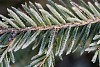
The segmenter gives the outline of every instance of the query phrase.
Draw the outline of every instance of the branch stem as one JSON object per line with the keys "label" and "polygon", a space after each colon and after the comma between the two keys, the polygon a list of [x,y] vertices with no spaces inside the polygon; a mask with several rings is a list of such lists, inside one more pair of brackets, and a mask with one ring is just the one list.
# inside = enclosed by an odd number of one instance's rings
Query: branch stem
{"label": "branch stem", "polygon": [[6,32],[20,32],[29,30],[33,31],[38,30],[46,30],[50,29],[48,30],[53,29],[60,29],[69,27],[82,26],[86,25],[90,23],[94,24],[95,23],[100,23],[100,18],[96,18],[95,20],[89,20],[85,22],[73,22],[67,23],[63,25],[56,25],[48,26],[34,27],[29,27],[17,29],[13,28],[4,29],[0,29],[0,34],[2,34]]}

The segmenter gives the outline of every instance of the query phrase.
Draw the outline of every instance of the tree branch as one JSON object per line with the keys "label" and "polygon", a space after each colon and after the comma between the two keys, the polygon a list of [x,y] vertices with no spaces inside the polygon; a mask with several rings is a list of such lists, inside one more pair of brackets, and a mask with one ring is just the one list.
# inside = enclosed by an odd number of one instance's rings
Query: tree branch
{"label": "tree branch", "polygon": [[29,27],[17,29],[13,28],[4,29],[0,29],[0,34],[2,34],[6,32],[20,32],[29,30],[33,31],[38,30],[46,30],[50,29],[48,30],[53,29],[60,29],[70,27],[81,26],[86,25],[90,23],[94,24],[95,23],[100,23],[100,18],[97,18],[94,20],[89,19],[88,21],[84,22],[73,22],[67,23],[63,25],[54,25],[48,26],[34,27]]}

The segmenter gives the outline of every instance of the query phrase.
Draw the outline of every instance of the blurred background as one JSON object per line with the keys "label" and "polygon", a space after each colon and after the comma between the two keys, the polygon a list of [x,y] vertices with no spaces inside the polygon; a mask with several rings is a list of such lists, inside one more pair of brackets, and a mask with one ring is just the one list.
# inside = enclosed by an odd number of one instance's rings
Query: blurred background
{"label": "blurred background", "polygon": [[[86,53],[84,53],[81,57],[80,54],[77,52],[73,54],[71,54],[67,56],[64,54],[63,56],[63,60],[60,60],[57,56],[56,60],[55,67],[99,67],[98,64],[99,66],[98,61],[97,59],[96,63],[93,64],[91,61],[92,58],[94,53],[88,53],[90,54]],[[15,57],[18,58],[16,60],[16,64],[13,65],[12,63],[12,67],[23,67],[27,64],[31,62],[30,59],[33,55],[34,53],[35,55],[35,50],[33,53],[31,50],[31,46],[26,49],[28,50],[24,49],[26,50],[20,50],[20,51],[15,53]],[[8,16],[7,13],[8,15],[7,8],[10,8],[12,6],[17,8],[19,8],[17,7],[22,8],[21,5],[21,4],[25,4],[23,3],[30,1],[28,0],[0,0],[0,14],[5,15],[3,16]],[[42,4],[42,5],[46,10],[45,4],[48,2],[45,0],[29,0],[34,3],[35,2]],[[58,0],[53,0],[54,2],[59,3]],[[78,3],[77,0],[74,0],[74,1]],[[84,0],[87,1],[93,1],[91,0]]]}

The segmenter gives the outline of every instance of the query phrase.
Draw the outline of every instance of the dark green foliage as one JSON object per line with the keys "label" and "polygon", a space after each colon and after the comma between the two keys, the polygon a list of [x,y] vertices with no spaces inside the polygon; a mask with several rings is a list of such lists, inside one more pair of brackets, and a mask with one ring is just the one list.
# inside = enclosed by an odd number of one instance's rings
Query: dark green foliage
{"label": "dark green foliage", "polygon": [[32,51],[38,50],[37,54],[31,58],[32,62],[27,66],[29,67],[33,66],[34,67],[54,67],[55,57],[58,56],[61,58],[62,54],[64,54],[65,51],[67,55],[76,51],[76,50],[80,50],[80,52],[81,56],[84,52],[85,51],[91,52],[92,51],[96,51],[92,60],[93,64],[96,60],[98,56],[99,62],[100,64],[100,53],[99,49],[100,41],[100,31],[99,33],[100,27],[100,5],[97,1],[93,1],[95,2],[95,6],[91,3],[89,1],[87,5],[83,0],[79,0],[80,4],[79,5],[74,2],[71,0],[67,0],[67,4],[66,4],[61,0],[60,1],[62,5],[55,3],[51,0],[48,0],[48,3],[50,4],[46,4],[46,5],[50,11],[51,12],[46,11],[39,3],[35,3],[35,5],[33,5],[30,1],[29,3],[29,7],[25,2],[25,6],[23,3],[22,5],[23,9],[27,12],[25,14],[21,9],[17,9],[13,7],[12,6],[12,11],[11,9],[7,9],[11,18],[6,18],[5,16],[1,15],[0,16],[2,19],[2,21],[0,21],[0,63],[1,67],[10,67],[10,62],[15,63],[15,60],[16,58],[13,53],[22,49],[26,50],[25,48],[29,47],[32,43]]}

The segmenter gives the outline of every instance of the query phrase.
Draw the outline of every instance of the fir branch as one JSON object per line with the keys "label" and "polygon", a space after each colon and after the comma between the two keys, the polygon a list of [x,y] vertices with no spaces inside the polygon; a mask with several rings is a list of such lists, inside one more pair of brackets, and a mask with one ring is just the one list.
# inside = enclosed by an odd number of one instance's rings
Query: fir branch
{"label": "fir branch", "polygon": [[[99,9],[100,4],[96,1],[93,2],[95,2],[95,6],[91,3],[89,1],[87,5],[83,0],[79,0],[79,2],[83,5],[79,5],[74,2],[70,1],[72,0],[68,0],[67,5],[68,3],[67,7],[66,4],[61,0],[60,1],[62,4],[62,5],[60,5],[56,3],[55,4],[52,0],[48,0],[49,4],[46,4],[46,5],[50,11],[50,12],[45,10],[39,3],[35,3],[36,5],[36,6],[30,2],[29,3],[29,7],[25,2],[25,6],[24,3],[22,6],[24,9],[26,13],[22,12],[22,10],[17,9],[13,7],[11,8],[14,10],[8,9],[7,9],[11,18],[3,17],[5,16],[1,15],[0,16],[3,20],[0,21],[0,50],[4,49],[5,50],[1,52],[1,56],[0,61],[2,65],[2,62],[6,62],[7,63],[6,66],[10,66],[10,59],[14,64],[15,60],[13,55],[13,51],[15,52],[21,49],[24,49],[33,44],[32,50],[37,49],[39,50],[37,55],[34,56],[30,59],[34,61],[32,61],[29,66],[42,67],[53,67],[54,63],[55,56],[60,56],[64,53],[65,49],[67,52],[66,54],[71,54],[69,53],[76,51],[79,47],[82,55],[83,54],[85,50],[86,51],[90,52],[96,50],[95,54],[92,60],[95,63],[98,53],[100,58],[100,44],[100,40],[99,35],[96,35],[100,29],[100,7]],[[87,49],[88,44],[86,44],[88,41],[90,37],[90,44],[91,43],[93,38],[94,43],[91,44],[89,46]],[[12,57],[9,57],[8,54],[11,54]],[[81,33],[79,36],[78,34],[81,32]],[[99,62],[100,64],[100,60],[99,58]],[[95,26],[95,27],[92,26],[96,25]],[[67,47],[67,51],[66,48],[66,46]],[[93,31],[90,30],[92,29]],[[95,34],[95,38],[94,36]],[[89,36],[93,36],[91,37]],[[49,63],[50,61],[50,65]],[[40,48],[37,48],[38,47]]]}
{"label": "fir branch", "polygon": [[55,25],[49,26],[45,26],[35,27],[37,28],[33,27],[27,27],[19,29],[12,28],[6,29],[0,29],[0,34],[2,34],[8,32],[17,32],[15,33],[23,32],[28,30],[32,31],[41,30],[41,31],[46,30],[59,29],[71,27],[82,26],[86,25],[90,23],[92,24],[96,23],[100,23],[100,19],[99,18],[95,18],[94,20],[89,19],[91,20],[88,19],[86,22],[76,22],[72,23],[74,22],[70,23],[72,22],[68,23],[67,23],[63,25]]}

